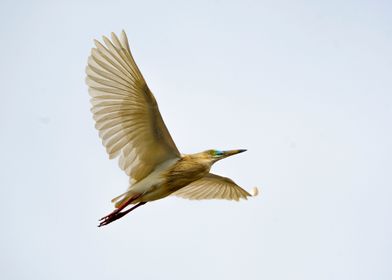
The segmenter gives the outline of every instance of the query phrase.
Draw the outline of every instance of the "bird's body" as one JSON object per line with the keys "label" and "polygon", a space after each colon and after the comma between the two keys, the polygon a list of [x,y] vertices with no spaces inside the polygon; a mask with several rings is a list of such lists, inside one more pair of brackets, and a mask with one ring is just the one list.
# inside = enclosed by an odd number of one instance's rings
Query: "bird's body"
{"label": "bird's body", "polygon": [[202,178],[210,171],[211,165],[206,161],[195,159],[195,155],[185,155],[168,168],[162,171],[161,175],[164,179],[161,185],[155,189],[162,189],[162,191],[156,192],[155,191],[151,193],[151,198],[155,198],[155,195],[161,195],[164,197],[184,187],[192,182]]}
{"label": "bird's body", "polygon": [[[210,153],[214,152],[213,150],[200,153],[186,155],[182,155],[180,159],[171,159],[159,165],[146,177],[130,186],[127,192],[114,199],[113,202],[116,202],[116,207],[120,207],[124,201],[139,194],[143,194],[144,195],[134,200],[133,200],[131,204],[135,204],[141,202],[147,202],[163,198],[179,190],[193,182],[203,178],[208,175],[214,161],[211,160]],[[238,153],[245,150],[236,150],[232,153]]]}
{"label": "bird's body", "polygon": [[[200,153],[184,155],[180,154],[166,127],[160,114],[156,100],[147,85],[131,54],[126,35],[122,32],[121,40],[112,32],[112,41],[103,36],[106,47],[97,41],[88,60],[87,73],[87,82],[92,100],[92,110],[99,134],[111,158],[119,157],[119,165],[130,177],[130,186],[126,192],[112,200],[115,204],[116,210],[103,218],[100,227],[120,218],[134,209],[148,202],[163,198],[172,194],[189,199],[231,199],[235,200],[244,199],[251,195],[236,184],[230,179],[210,173],[211,166],[217,161],[226,157],[245,151],[246,150],[232,150],[228,151],[208,150]],[[132,204],[137,204],[128,210],[123,209]]]}

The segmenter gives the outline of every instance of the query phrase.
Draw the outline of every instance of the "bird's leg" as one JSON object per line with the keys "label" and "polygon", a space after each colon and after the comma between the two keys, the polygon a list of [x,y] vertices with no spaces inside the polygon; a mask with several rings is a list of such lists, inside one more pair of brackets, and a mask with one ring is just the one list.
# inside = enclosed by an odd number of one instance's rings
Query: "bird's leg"
{"label": "bird's leg", "polygon": [[121,205],[109,214],[101,218],[99,221],[107,220],[112,218],[113,217],[119,212],[123,209],[127,207],[131,202],[135,200],[141,196],[139,193],[138,195],[137,195],[130,197],[125,201],[121,203]]}
{"label": "bird's leg", "polygon": [[101,223],[97,226],[100,227],[106,225],[120,218],[137,208],[147,203],[148,202],[139,202],[139,203],[127,210],[122,212],[120,212],[122,209],[126,207],[126,205],[122,208],[115,209],[112,213],[100,219]]}

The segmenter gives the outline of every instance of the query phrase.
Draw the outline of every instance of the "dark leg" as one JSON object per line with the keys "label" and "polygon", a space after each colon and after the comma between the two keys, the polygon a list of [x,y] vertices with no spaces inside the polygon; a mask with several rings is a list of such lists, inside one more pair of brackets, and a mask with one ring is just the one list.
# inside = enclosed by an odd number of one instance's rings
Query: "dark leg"
{"label": "dark leg", "polygon": [[100,219],[101,223],[97,226],[100,227],[106,225],[122,217],[140,206],[141,206],[147,203],[148,202],[140,202],[134,206],[126,211],[120,212],[123,208],[114,210],[111,214]]}
{"label": "dark leg", "polygon": [[109,214],[101,218],[99,221],[107,220],[110,219],[116,215],[122,210],[128,206],[133,201],[140,197],[140,195],[136,195],[134,196],[127,199],[129,200],[124,201],[121,205]]}

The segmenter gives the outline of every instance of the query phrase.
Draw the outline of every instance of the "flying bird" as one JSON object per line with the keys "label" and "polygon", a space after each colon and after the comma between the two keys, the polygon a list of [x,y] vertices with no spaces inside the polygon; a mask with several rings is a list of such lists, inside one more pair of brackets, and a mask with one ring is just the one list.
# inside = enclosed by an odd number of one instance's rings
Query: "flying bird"
{"label": "flying bird", "polygon": [[[130,177],[127,191],[111,200],[115,205],[114,211],[100,219],[99,227],[106,225],[122,217],[131,211],[149,202],[173,195],[189,199],[222,199],[233,200],[246,199],[252,195],[239,186],[231,179],[210,173],[211,166],[216,162],[227,157],[246,151],[242,149],[223,151],[213,149],[193,154],[181,154],[175,144],[162,118],[155,98],[150,90],[132,56],[126,35],[123,30],[119,37],[111,32],[111,40],[104,36],[103,44],[95,40],[95,47],[91,50],[86,71],[87,76],[86,81],[91,99],[93,117],[95,121],[95,126],[110,158],[119,158],[119,167]],[[257,194],[256,187],[253,195]]]}

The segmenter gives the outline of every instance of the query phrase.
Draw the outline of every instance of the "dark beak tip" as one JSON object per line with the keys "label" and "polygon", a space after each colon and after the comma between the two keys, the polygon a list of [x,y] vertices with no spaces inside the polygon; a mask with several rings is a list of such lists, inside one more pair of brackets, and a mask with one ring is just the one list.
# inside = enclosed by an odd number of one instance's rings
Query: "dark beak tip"
{"label": "dark beak tip", "polygon": [[244,149],[235,149],[237,150],[232,150],[224,151],[223,156],[224,157],[232,156],[246,151],[248,150]]}

